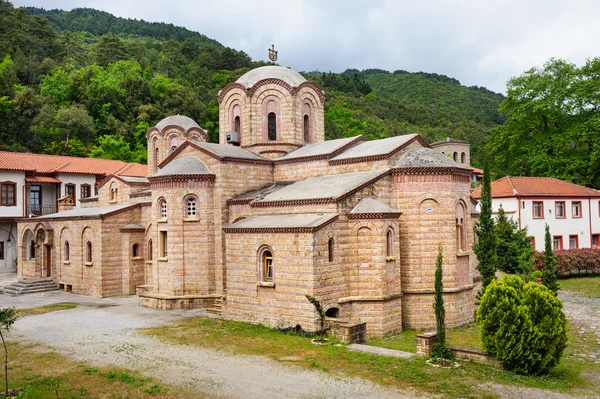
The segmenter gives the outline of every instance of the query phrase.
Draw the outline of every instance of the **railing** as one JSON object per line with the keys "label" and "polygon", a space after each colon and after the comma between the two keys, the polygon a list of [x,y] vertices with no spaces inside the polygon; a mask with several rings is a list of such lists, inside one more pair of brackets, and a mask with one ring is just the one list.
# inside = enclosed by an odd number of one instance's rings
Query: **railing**
{"label": "railing", "polygon": [[26,216],[28,217],[32,217],[45,215],[52,214],[57,212],[57,207],[54,205],[41,205],[29,204],[27,207],[27,212]]}

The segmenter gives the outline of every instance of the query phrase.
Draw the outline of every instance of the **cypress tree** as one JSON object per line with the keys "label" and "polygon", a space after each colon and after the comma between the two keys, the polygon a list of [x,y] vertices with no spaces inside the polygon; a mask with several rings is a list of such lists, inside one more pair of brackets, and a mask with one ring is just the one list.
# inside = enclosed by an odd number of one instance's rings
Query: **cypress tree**
{"label": "cypress tree", "polygon": [[556,261],[552,249],[552,239],[550,233],[549,225],[547,223],[545,226],[545,250],[544,265],[542,279],[542,284],[544,285],[556,295],[559,289],[558,279],[556,265]]}
{"label": "cypress tree", "polygon": [[481,275],[482,288],[478,296],[479,299],[486,288],[495,278],[495,273],[497,265],[496,238],[494,222],[492,215],[491,182],[489,171],[488,161],[486,156],[484,162],[484,167],[483,180],[480,204],[481,202],[479,221],[475,228],[478,240],[473,246],[473,250],[477,257],[479,262],[477,268]]}
{"label": "cypress tree", "polygon": [[436,320],[436,325],[437,341],[432,350],[431,357],[435,359],[442,358],[452,360],[454,359],[453,352],[446,346],[445,329],[445,310],[443,296],[443,269],[442,271],[443,255],[441,245],[440,245],[436,262],[435,281],[435,297],[433,306]]}

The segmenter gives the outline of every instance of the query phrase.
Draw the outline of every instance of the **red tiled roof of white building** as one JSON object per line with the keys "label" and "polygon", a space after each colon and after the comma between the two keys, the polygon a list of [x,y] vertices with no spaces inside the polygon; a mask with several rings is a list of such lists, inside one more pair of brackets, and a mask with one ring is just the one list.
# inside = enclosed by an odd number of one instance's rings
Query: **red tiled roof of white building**
{"label": "red tiled roof of white building", "polygon": [[[491,183],[492,198],[523,197],[600,197],[600,191],[560,180],[555,178],[541,177],[513,177],[507,176]],[[477,187],[472,194],[473,198],[480,199],[481,195],[481,187]]]}

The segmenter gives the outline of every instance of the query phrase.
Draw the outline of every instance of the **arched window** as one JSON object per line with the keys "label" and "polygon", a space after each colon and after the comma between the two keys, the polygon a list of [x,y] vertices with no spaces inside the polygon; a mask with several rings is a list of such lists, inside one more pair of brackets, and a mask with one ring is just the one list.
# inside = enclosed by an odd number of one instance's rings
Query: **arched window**
{"label": "arched window", "polygon": [[457,152],[454,152],[453,155],[453,159],[456,163],[458,159],[458,155]]}
{"label": "arched window", "polygon": [[159,160],[159,148],[157,147],[155,149],[154,156],[154,160],[155,172],[158,168]]}
{"label": "arched window", "polygon": [[335,307],[334,307],[327,309],[327,311],[325,312],[325,316],[331,318],[338,318],[339,314],[339,308]]}
{"label": "arched window", "polygon": [[87,263],[91,263],[93,258],[92,255],[92,243],[89,241],[86,242],[85,256],[85,260]]}
{"label": "arched window", "polygon": [[310,119],[309,115],[304,115],[304,123],[303,127],[304,135],[304,142],[307,143],[310,141]]}
{"label": "arched window", "polygon": [[190,217],[196,216],[197,212],[196,205],[196,198],[192,197],[189,197],[186,201],[186,208],[187,216]]}
{"label": "arched window", "polygon": [[152,239],[150,239],[148,240],[147,255],[147,260],[152,260],[153,258],[153,252]]}
{"label": "arched window", "polygon": [[167,203],[165,199],[163,198],[164,199],[160,199],[158,203],[159,213],[159,217],[162,219],[166,219],[167,217]]}
{"label": "arched window", "polygon": [[276,125],[277,120],[276,115],[273,111],[268,114],[268,139],[273,141],[277,139],[277,123]]}
{"label": "arched window", "polygon": [[332,238],[331,237],[328,241],[328,261],[331,262],[333,261],[334,255],[334,239]]}
{"label": "arched window", "polygon": [[259,250],[259,267],[260,281],[267,282],[273,282],[274,273],[273,264],[273,259],[272,250],[268,247],[264,247]]}
{"label": "arched window", "polygon": [[393,236],[394,234],[392,229],[391,228],[387,230],[386,239],[386,256],[390,257],[393,256]]}
{"label": "arched window", "polygon": [[466,155],[463,151],[461,154],[461,163],[464,164],[466,160]]}
{"label": "arched window", "polygon": [[241,131],[240,118],[239,116],[235,116],[234,123],[234,131],[240,133]]}
{"label": "arched window", "polygon": [[132,247],[132,257],[139,257],[140,255],[140,249],[139,244],[135,243]]}
{"label": "arched window", "polygon": [[458,203],[456,209],[456,242],[457,252],[466,252],[466,231],[464,227],[465,215],[465,208],[462,203]]}
{"label": "arched window", "polygon": [[177,148],[179,143],[178,137],[176,136],[171,136],[170,140],[169,141],[169,146],[170,152],[174,152]]}
{"label": "arched window", "polygon": [[69,261],[70,259],[70,246],[68,241],[65,241],[64,244],[64,259],[65,261]]}

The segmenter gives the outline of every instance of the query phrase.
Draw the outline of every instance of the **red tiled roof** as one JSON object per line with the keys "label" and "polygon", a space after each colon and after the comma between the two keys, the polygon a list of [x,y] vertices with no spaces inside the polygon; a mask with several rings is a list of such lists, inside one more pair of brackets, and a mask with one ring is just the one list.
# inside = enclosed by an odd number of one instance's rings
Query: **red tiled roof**
{"label": "red tiled roof", "polygon": [[482,176],[484,171],[481,169],[473,167],[469,168],[475,173]]}
{"label": "red tiled roof", "polygon": [[147,176],[147,166],[134,163],[127,163],[116,160],[109,160],[90,158],[81,158],[65,156],[26,153],[8,152],[0,151],[0,170],[29,171],[48,174],[53,173],[63,173],[82,174],[107,175],[112,174],[136,177],[143,177]]}
{"label": "red tiled roof", "polygon": [[31,177],[26,177],[25,180],[28,183],[47,183],[58,184],[62,183],[60,180],[53,177],[47,176],[29,176]]}
{"label": "red tiled roof", "polygon": [[[501,198],[521,196],[522,197],[600,197],[600,191],[553,178],[541,177],[513,177],[507,176],[491,183],[492,198]],[[473,191],[472,196],[478,200],[481,196],[481,186]]]}

